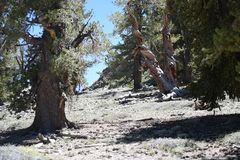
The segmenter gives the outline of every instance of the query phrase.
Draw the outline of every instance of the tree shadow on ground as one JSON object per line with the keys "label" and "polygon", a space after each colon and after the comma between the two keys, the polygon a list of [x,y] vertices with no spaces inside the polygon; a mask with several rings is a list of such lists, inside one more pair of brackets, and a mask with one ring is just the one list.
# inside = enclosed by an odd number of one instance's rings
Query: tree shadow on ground
{"label": "tree shadow on ground", "polygon": [[34,132],[32,132],[30,128],[26,128],[24,129],[15,130],[11,131],[7,131],[2,133],[0,133],[0,146],[8,144],[15,145],[30,145],[35,144],[39,141],[36,138],[37,134]]}
{"label": "tree shadow on ground", "polygon": [[101,98],[99,99],[106,99],[110,97],[114,97],[117,93],[116,91],[109,91],[111,92],[107,92],[98,96],[99,97]]}
{"label": "tree shadow on ground", "polygon": [[131,89],[126,89],[128,90],[123,90],[119,92],[120,91],[110,91],[100,95],[97,97],[100,97],[100,99],[106,99],[110,97],[113,97],[117,94],[121,92],[123,93],[127,93],[133,90]]}
{"label": "tree shadow on ground", "polygon": [[219,138],[221,138],[228,134],[238,131],[240,131],[240,114],[233,114],[229,115],[216,115],[218,116],[210,115],[201,117],[197,117],[179,120],[161,122],[157,121],[148,122],[145,126],[141,126],[141,128],[134,128],[129,131],[131,132],[126,133],[123,138],[118,139],[118,143],[129,143],[145,141],[150,139],[165,138],[183,138],[190,139],[198,141],[213,141]]}

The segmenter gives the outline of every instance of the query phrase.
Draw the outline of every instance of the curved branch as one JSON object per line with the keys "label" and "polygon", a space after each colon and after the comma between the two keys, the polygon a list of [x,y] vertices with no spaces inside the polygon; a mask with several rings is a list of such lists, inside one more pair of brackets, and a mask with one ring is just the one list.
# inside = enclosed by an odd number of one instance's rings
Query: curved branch
{"label": "curved branch", "polygon": [[[93,43],[94,41],[92,35],[92,34],[94,31],[94,26],[92,25],[90,29],[85,32],[85,29],[88,25],[93,15],[91,14],[89,18],[86,23],[87,24],[84,24],[82,28],[79,32],[78,36],[72,41],[71,46],[71,47],[75,48],[79,46],[80,42],[81,44],[83,40],[87,37],[89,37],[92,41]],[[94,46],[94,43],[93,44]]]}
{"label": "curved branch", "polygon": [[[134,29],[134,34],[137,39],[137,44],[134,50],[133,49],[134,58],[138,56],[140,54],[141,58],[142,57],[141,61],[141,65],[149,69],[150,73],[153,77],[156,82],[158,87],[160,91],[166,93],[166,92],[170,93],[169,97],[174,97],[181,96],[181,90],[176,87],[174,81],[171,81],[168,77],[162,70],[158,64],[156,57],[151,51],[151,50],[144,46],[143,41],[144,43],[144,38],[142,34],[139,30],[139,24],[136,17],[134,15],[130,8],[131,4],[131,0],[129,0],[129,1],[127,4],[127,8],[130,20],[131,20],[133,29]],[[163,21],[165,22],[165,28],[168,29],[168,23],[169,25],[168,17],[163,17],[167,19]],[[168,45],[170,41],[166,41],[166,40],[163,42],[168,42]]]}
{"label": "curved branch", "polygon": [[75,48],[79,46],[79,44],[83,42],[83,40],[87,37],[91,37],[91,34],[95,31],[92,30],[88,30],[86,33],[80,32],[76,38],[72,41],[71,46],[71,47]]}

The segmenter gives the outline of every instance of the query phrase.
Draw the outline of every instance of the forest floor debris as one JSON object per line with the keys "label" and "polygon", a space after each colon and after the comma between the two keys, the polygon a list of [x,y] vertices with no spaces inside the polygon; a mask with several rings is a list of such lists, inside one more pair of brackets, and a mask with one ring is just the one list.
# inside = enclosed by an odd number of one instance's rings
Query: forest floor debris
{"label": "forest floor debris", "polygon": [[[87,159],[85,160],[124,159],[136,160],[179,159],[240,159],[240,102],[233,102],[228,100],[221,102],[222,110],[209,111],[195,110],[193,101],[184,99],[164,102],[158,102],[159,94],[157,90],[133,92],[128,88],[106,89],[102,88],[91,91],[86,91],[82,94],[71,98],[66,109],[67,117],[78,125],[79,129],[65,129],[56,134],[46,135],[49,142],[45,144],[38,138],[38,134],[28,132],[24,128],[31,125],[34,117],[34,111],[29,111],[21,114],[20,119],[18,115],[11,115],[4,106],[0,106],[0,160],[5,156],[6,147],[11,148],[8,152],[13,152],[15,156],[22,157],[32,155],[32,159],[56,159],[63,160],[67,159],[72,160]],[[26,149],[28,150],[27,155],[25,153]],[[126,99],[126,103],[122,102]],[[28,154],[32,152],[35,154]]]}

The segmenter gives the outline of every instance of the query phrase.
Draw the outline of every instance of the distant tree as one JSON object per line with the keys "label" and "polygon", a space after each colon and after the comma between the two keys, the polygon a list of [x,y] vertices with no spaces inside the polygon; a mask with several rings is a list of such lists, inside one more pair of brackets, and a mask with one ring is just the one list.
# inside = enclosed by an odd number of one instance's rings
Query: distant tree
{"label": "distant tree", "polygon": [[[136,90],[141,88],[142,83],[142,79],[144,71],[149,69],[149,72],[162,92],[169,92],[176,86],[177,82],[177,72],[176,67],[177,65],[174,57],[174,53],[170,35],[170,20],[171,22],[170,10],[168,1],[158,1],[150,0],[152,1],[140,0],[133,0],[129,1],[116,1],[115,0],[116,4],[124,6],[126,12],[120,16],[121,14],[117,13],[113,16],[113,20],[116,25],[116,33],[120,34],[123,40],[123,44],[113,46],[113,56],[112,62],[110,58],[110,65],[117,66],[118,70],[114,73],[120,77],[118,78],[124,79],[128,79],[133,80],[134,88]],[[118,57],[122,57],[120,63]],[[163,72],[159,65],[163,68]],[[148,62],[153,60],[154,62]]]}
{"label": "distant tree", "polygon": [[[111,18],[115,25],[115,29],[114,34],[120,36],[122,40],[119,44],[113,46],[108,57],[107,61],[110,67],[113,71],[110,76],[106,78],[106,81],[113,82],[117,83],[118,85],[125,84],[129,84],[133,80],[135,89],[141,88],[141,83],[144,81],[149,80],[150,77],[148,72],[144,72],[144,68],[142,68],[139,61],[135,58],[135,62],[132,53],[137,43],[134,35],[132,32],[132,24],[130,20],[126,9],[126,5],[128,1],[124,0],[116,0],[115,4],[124,8],[124,12],[116,12]],[[161,29],[163,25],[163,21],[162,21],[164,6],[164,1],[159,1],[149,0],[151,1],[143,0],[136,0],[132,2],[132,11],[138,21],[139,25],[139,29],[144,37],[145,41],[145,45],[149,47],[152,52],[157,53],[157,60],[162,62],[159,64],[164,67],[163,60],[163,53],[162,36]]]}
{"label": "distant tree", "polygon": [[[85,1],[79,0],[30,0],[20,1],[11,0],[0,2],[0,33],[4,38],[4,43],[1,43],[1,54],[5,62],[8,51],[15,55],[16,64],[15,68],[17,72],[14,74],[13,81],[11,85],[13,102],[11,108],[19,111],[20,106],[26,109],[30,105],[36,104],[36,113],[34,121],[31,127],[36,131],[41,132],[50,132],[68,126],[73,126],[73,124],[67,120],[65,113],[65,104],[66,98],[65,93],[72,94],[76,85],[84,82],[83,74],[87,66],[91,64],[84,59],[84,55],[95,52],[99,52],[104,49],[104,36],[97,23],[90,23],[89,20],[91,13],[84,10]],[[31,31],[37,28],[42,32],[36,35],[32,35]],[[2,67],[6,69],[7,65]]]}

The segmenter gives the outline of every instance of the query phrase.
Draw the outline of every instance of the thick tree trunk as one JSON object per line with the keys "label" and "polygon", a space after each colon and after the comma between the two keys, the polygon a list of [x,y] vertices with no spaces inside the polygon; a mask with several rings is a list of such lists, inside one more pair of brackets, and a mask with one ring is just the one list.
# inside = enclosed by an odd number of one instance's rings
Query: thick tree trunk
{"label": "thick tree trunk", "polygon": [[32,126],[35,131],[45,133],[52,132],[63,128],[67,125],[74,125],[66,120],[65,110],[65,104],[66,98],[64,93],[60,86],[60,81],[56,74],[50,69],[51,64],[50,63],[53,56],[52,54],[59,54],[52,52],[52,45],[55,38],[48,30],[45,30],[43,36],[40,47],[40,55],[41,59],[40,68],[37,77],[37,84],[36,109],[35,118]]}
{"label": "thick tree trunk", "polygon": [[[159,66],[157,62],[156,57],[145,45],[144,47],[144,38],[142,34],[139,30],[139,24],[136,18],[132,12],[130,6],[131,8],[131,0],[129,0],[128,5],[127,3],[127,8],[129,15],[130,19],[132,22],[133,32],[136,38],[137,42],[136,48],[135,48],[133,53],[134,57],[141,57],[141,65],[148,68],[150,72],[157,84],[160,91],[164,93],[171,93],[167,96],[167,100],[168,98],[181,96],[182,94],[181,90],[176,87],[175,79],[174,78],[176,77],[171,77],[167,74],[165,74]],[[172,46],[170,39],[167,37],[164,38],[168,38],[163,41],[166,43],[167,49]],[[174,70],[171,70],[170,75],[174,72],[176,71],[175,64],[175,60],[174,62]],[[173,48],[170,48],[170,51],[173,52]],[[169,23],[169,20],[164,21],[168,23]],[[168,24],[165,24],[166,27],[168,27]],[[163,32],[165,33],[165,29]]]}
{"label": "thick tree trunk", "polygon": [[58,81],[55,75],[52,73],[47,69],[43,69],[43,70],[39,72],[38,77],[39,77],[37,93],[36,105],[36,113],[34,121],[32,126],[33,126],[36,131],[46,133],[46,132],[50,132],[61,129],[66,126],[67,120],[65,114],[65,99],[61,90],[60,90]]}

